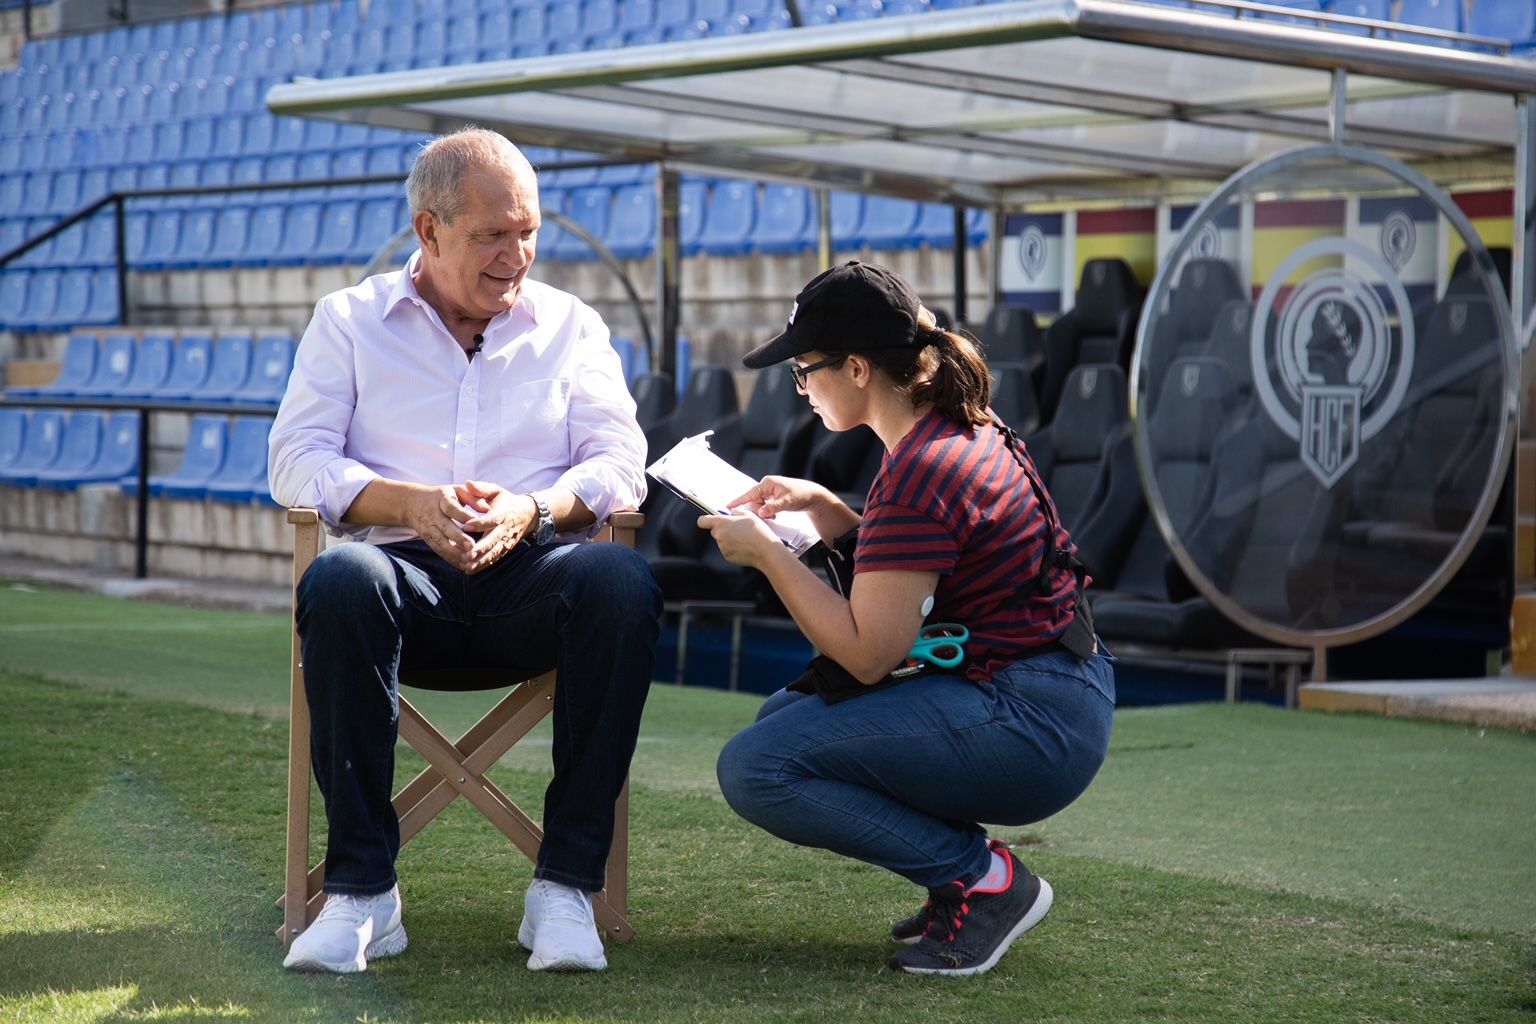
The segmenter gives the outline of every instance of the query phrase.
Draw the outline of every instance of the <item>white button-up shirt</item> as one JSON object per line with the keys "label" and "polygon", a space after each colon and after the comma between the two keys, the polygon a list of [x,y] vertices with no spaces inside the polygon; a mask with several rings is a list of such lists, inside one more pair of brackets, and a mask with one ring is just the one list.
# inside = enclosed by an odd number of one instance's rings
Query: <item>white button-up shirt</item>
{"label": "white button-up shirt", "polygon": [[411,280],[419,254],[402,270],[377,276],[321,299],[297,350],[294,368],[269,438],[269,476],[272,498],[284,505],[316,508],[331,532],[381,545],[417,536],[407,527],[357,527],[340,521],[360,492],[377,477],[430,485],[485,481],[519,493],[556,486],[570,489],[600,521],[616,510],[638,507],[645,494],[644,463],[646,444],[607,329],[597,313],[570,294],[525,278],[518,301],[488,322],[481,351],[470,360]]}

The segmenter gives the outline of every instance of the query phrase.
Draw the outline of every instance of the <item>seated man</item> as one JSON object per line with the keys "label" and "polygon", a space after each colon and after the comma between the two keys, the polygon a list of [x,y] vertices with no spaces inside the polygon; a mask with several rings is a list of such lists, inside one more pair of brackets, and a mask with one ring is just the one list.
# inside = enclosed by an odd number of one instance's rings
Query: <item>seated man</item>
{"label": "seated man", "polygon": [[626,778],[651,675],[662,600],[644,559],[625,545],[558,542],[643,499],[645,441],[606,329],[597,313],[570,295],[528,279],[541,220],[537,182],[532,166],[507,139],[493,132],[470,128],[432,141],[419,155],[405,186],[420,250],[405,266],[319,300],[270,435],[271,495],[285,506],[314,506],[332,532],[356,540],[323,551],[297,586],[296,617],[311,717],[314,769],[328,817],[324,910],[292,944],[284,963],[293,969],[353,972],[407,947],[395,870],[400,827],[391,802],[400,668],[506,668],[509,679],[557,668],[552,781],[546,793],[543,841],[518,934],[533,969],[598,970],[607,966],[588,895],[601,889],[614,826],[614,805]]}

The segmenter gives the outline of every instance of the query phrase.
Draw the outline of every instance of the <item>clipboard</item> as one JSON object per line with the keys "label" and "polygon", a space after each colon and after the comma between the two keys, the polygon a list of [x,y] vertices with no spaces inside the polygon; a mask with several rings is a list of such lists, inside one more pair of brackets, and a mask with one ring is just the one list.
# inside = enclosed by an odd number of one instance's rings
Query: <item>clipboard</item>
{"label": "clipboard", "polygon": [[[712,430],[685,438],[647,468],[647,473],[683,499],[707,514],[732,515],[727,504],[759,483],[724,460],[710,448],[708,439]],[[815,545],[820,539],[808,514],[802,511],[781,512],[772,519],[761,520],[798,558]]]}

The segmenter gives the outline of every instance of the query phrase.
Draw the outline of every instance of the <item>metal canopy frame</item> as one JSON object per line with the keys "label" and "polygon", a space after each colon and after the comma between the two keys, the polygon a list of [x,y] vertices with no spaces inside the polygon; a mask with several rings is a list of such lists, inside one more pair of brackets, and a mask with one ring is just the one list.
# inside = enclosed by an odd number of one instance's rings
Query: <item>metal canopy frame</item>
{"label": "metal canopy frame", "polygon": [[1012,3],[764,33],[275,85],[266,98],[271,111],[439,133],[469,122],[501,130],[516,141],[698,171],[997,209],[1049,202],[1111,202],[1198,197],[1253,160],[1304,141],[1327,141],[1334,112],[1334,72],[1348,73],[1343,140],[1394,154],[1443,186],[1510,181],[1520,132],[1508,98],[1536,92],[1536,63],[1509,58],[1507,41],[1454,37],[1489,53],[1450,48],[1448,33],[1230,0],[1213,0],[1208,11],[1167,8],[1133,0],[1018,0]]}

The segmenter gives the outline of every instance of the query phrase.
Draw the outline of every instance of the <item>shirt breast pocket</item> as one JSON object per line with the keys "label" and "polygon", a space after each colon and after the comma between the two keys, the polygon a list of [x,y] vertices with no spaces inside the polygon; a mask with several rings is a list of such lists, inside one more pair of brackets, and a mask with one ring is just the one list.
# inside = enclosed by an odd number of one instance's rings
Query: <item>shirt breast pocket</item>
{"label": "shirt breast pocket", "polygon": [[570,382],[561,378],[520,383],[504,391],[501,406],[501,438],[503,455],[546,464],[556,463],[567,464],[569,459],[568,415],[570,394]]}

